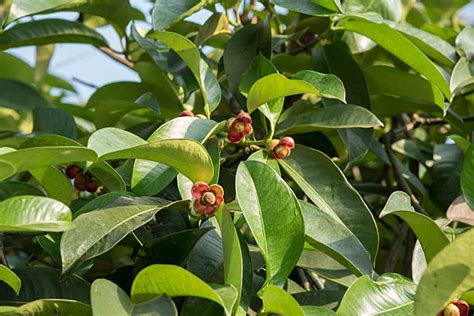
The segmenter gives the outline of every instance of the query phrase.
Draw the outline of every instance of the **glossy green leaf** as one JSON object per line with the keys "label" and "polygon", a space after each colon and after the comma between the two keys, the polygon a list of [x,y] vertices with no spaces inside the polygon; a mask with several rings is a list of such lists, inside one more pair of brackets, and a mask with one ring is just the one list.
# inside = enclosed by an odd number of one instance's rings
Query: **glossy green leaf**
{"label": "glossy green leaf", "polygon": [[474,208],[474,145],[471,145],[466,155],[465,156],[463,165],[462,169],[461,182],[461,186],[464,197],[466,201],[473,210]]}
{"label": "glossy green leaf", "polygon": [[[0,200],[4,200],[10,197],[18,196],[23,195],[42,196],[46,195],[36,187],[30,184],[24,182],[16,181],[5,181],[0,183]],[[4,168],[1,165],[0,168]]]}
{"label": "glossy green leaf", "polygon": [[100,156],[113,152],[147,144],[147,142],[134,134],[121,129],[115,128],[110,127],[101,129],[95,132],[89,137],[88,144],[88,148],[92,149]]}
{"label": "glossy green leaf", "polygon": [[5,283],[13,289],[17,295],[19,294],[21,286],[21,280],[14,272],[4,265],[0,263],[0,281],[4,282]]}
{"label": "glossy green leaf", "polygon": [[472,259],[474,256],[474,229],[470,229],[438,253],[428,265],[419,283],[416,295],[415,304],[415,315],[419,316],[424,315],[434,315],[443,309],[445,306],[465,292],[474,287],[474,268],[472,264]]}
{"label": "glossy green leaf", "polygon": [[274,285],[270,285],[265,288],[261,294],[261,297],[263,301],[263,312],[268,313],[272,313],[282,315],[288,315],[303,316],[305,315],[301,307],[295,299],[289,294],[280,288]]}
{"label": "glossy green leaf", "polygon": [[[97,160],[97,154],[90,149],[72,146],[56,146],[52,147],[48,146],[37,147],[21,149],[0,155],[0,161],[4,161],[8,162],[14,166],[17,173],[57,164],[64,164],[81,161],[93,161]],[[6,178],[0,178],[2,180]]]}
{"label": "glossy green leaf", "polygon": [[174,23],[179,21],[197,11],[207,4],[213,1],[203,0],[186,0],[182,1],[164,0],[157,0],[155,3],[152,14],[153,26],[154,31],[162,31],[167,28]]}
{"label": "glossy green leaf", "polygon": [[39,107],[51,107],[51,104],[36,90],[32,87],[22,82],[14,80],[0,78],[0,102],[2,106],[13,109],[19,111],[31,111]]}
{"label": "glossy green leaf", "polygon": [[321,1],[303,0],[273,0],[274,3],[280,6],[290,10],[300,12],[309,15],[321,16],[334,15],[342,12],[341,4],[339,0],[325,0]]}
{"label": "glossy green leaf", "polygon": [[128,296],[122,289],[112,282],[105,279],[96,279],[91,286],[91,304],[94,315],[134,316],[143,315],[169,316],[178,315],[176,307],[171,299],[164,295],[140,304],[133,303]]}
{"label": "glossy green leaf", "polygon": [[70,205],[72,198],[72,188],[70,180],[66,176],[63,172],[54,167],[42,167],[44,168],[34,169],[29,171],[32,176],[38,181],[44,189],[48,196],[61,202],[67,205]]}
{"label": "glossy green leaf", "polygon": [[0,202],[0,231],[21,232],[58,232],[71,229],[75,226],[71,223],[72,215],[70,209],[62,203],[50,198],[34,196],[17,196]]}
{"label": "glossy green leaf", "polygon": [[152,38],[163,42],[176,52],[187,65],[198,82],[204,98],[205,104],[205,111],[208,116],[218,107],[221,99],[221,92],[218,80],[207,63],[200,57],[200,52],[193,42],[178,33],[168,32],[161,32],[148,35]]}
{"label": "glossy green leaf", "polygon": [[[320,93],[311,83],[301,80],[295,80],[289,79],[280,74],[271,74],[256,81],[250,89],[247,100],[247,108],[250,113],[254,111],[262,105],[269,102],[282,97],[305,93],[320,95]],[[273,87],[270,90],[269,87]]]}
{"label": "glossy green leaf", "polygon": [[349,183],[343,174],[330,158],[321,152],[298,144],[291,154],[289,158],[279,161],[281,165],[286,172],[318,207],[329,215],[339,217],[342,221],[358,238],[369,252],[371,256],[372,261],[375,261],[378,249],[379,237],[378,230],[371,212],[359,194]]}
{"label": "glossy green leaf", "polygon": [[314,88],[318,90],[320,95],[325,98],[336,99],[346,103],[346,94],[343,83],[339,78],[334,75],[330,74],[325,74],[310,70],[302,70],[294,75],[292,79],[302,80],[307,82],[311,84]]}
{"label": "glossy green leaf", "polygon": [[239,305],[243,311],[247,311],[249,306],[252,293],[252,268],[250,260],[250,256],[246,242],[236,229],[229,212],[225,207],[221,207],[216,214],[216,218],[220,228],[222,240],[224,259],[224,279],[226,285],[232,285],[237,291],[237,300],[238,304],[234,307],[234,312]]}
{"label": "glossy green leaf", "polygon": [[123,198],[123,201],[129,201],[128,205],[114,207],[88,212],[81,215],[74,219],[75,229],[69,231],[63,234],[61,241],[61,252],[63,272],[67,272],[87,260],[102,254],[109,250],[134,230],[152,220],[155,214],[160,210],[172,207],[183,208],[187,206],[188,202],[171,202],[163,200],[150,200],[138,201],[128,198]]}
{"label": "glossy green leaf", "polygon": [[464,56],[468,59],[471,60],[474,54],[474,46],[473,42],[474,38],[474,27],[470,26],[466,26],[459,34],[456,38],[456,47],[463,52]]}
{"label": "glossy green leaf", "polygon": [[449,240],[435,222],[425,215],[415,212],[414,208],[411,205],[411,200],[408,194],[401,191],[397,191],[392,193],[380,215],[381,218],[387,215],[392,214],[396,215],[403,219],[412,229],[419,240],[423,249],[425,256],[429,263],[436,254],[449,244]]}
{"label": "glossy green leaf", "polygon": [[345,30],[359,33],[368,37],[419,73],[423,75],[439,88],[446,98],[450,99],[450,93],[448,83],[441,72],[417,46],[398,32],[383,22],[377,23],[358,16],[347,16],[338,21],[334,29],[337,30]]}
{"label": "glossy green leaf", "polygon": [[267,152],[269,151],[263,150],[259,150],[251,155],[247,160],[252,161],[258,161],[266,164],[276,171],[276,173],[281,176],[281,173],[279,165],[277,160],[272,157],[270,153]]}
{"label": "glossy green leaf", "polygon": [[[337,315],[345,316],[360,315],[413,315],[413,302],[416,290],[416,285],[410,280],[398,274],[386,274],[378,277],[376,280],[371,280],[369,276],[362,276],[349,288],[345,294],[337,311]],[[423,314],[427,316],[432,314]]]}
{"label": "glossy green leaf", "polygon": [[304,219],[305,226],[306,242],[315,248],[327,254],[352,271],[355,275],[360,276],[364,274],[368,275],[372,275],[372,264],[370,255],[359,240],[337,217],[333,217],[327,213],[322,211],[318,207],[303,201],[299,201]]}
{"label": "glossy green leaf", "polygon": [[204,45],[217,46],[223,46],[228,41],[231,36],[231,33],[228,19],[224,13],[215,12],[203,25],[200,29],[195,41],[198,46]]}
{"label": "glossy green leaf", "polygon": [[139,272],[132,285],[131,296],[133,302],[140,303],[154,298],[161,295],[165,294],[172,298],[178,296],[189,296],[198,297],[210,300],[220,305],[224,308],[226,315],[231,315],[232,308],[236,301],[236,290],[232,287],[220,285],[211,285],[206,283],[188,271],[178,266],[168,265],[151,265]]}
{"label": "glossy green leaf", "polygon": [[11,163],[7,161],[0,160],[0,179],[4,180],[8,178],[16,173],[16,167]]}
{"label": "glossy green leaf", "polygon": [[384,125],[376,116],[366,109],[359,106],[344,104],[339,104],[316,109],[299,114],[293,115],[286,119],[281,121],[277,128],[277,134],[282,135],[286,135],[306,133],[327,129],[344,128],[363,128],[380,127]]}
{"label": "glossy green leaf", "polygon": [[361,13],[374,12],[379,14],[385,19],[393,21],[399,21],[402,16],[403,11],[402,0],[383,0],[379,1],[363,0],[349,0],[345,2],[345,6],[346,12],[357,13]]}
{"label": "glossy green leaf", "polygon": [[92,311],[90,306],[86,304],[76,301],[72,300],[58,299],[41,299],[22,305],[14,310],[15,315],[45,315],[43,316],[52,315],[71,315],[92,316]]}
{"label": "glossy green leaf", "polygon": [[20,23],[0,34],[0,49],[4,50],[10,48],[34,45],[41,45],[57,43],[78,43],[89,44],[99,46],[107,46],[107,42],[100,34],[78,22],[56,19],[46,19],[29,22]]}
{"label": "glossy green leaf", "polygon": [[[270,167],[263,163],[256,161],[240,162],[236,176],[236,197],[243,214],[266,261],[266,283],[281,286],[285,283],[289,275],[293,269],[301,253],[304,242],[304,224],[300,206],[294,194],[283,179]],[[283,240],[280,236],[286,236]]]}
{"label": "glossy green leaf", "polygon": [[126,185],[122,177],[111,165],[104,161],[100,161],[92,164],[87,169],[90,174],[98,181],[99,185],[103,185],[107,189],[110,191],[126,191]]}
{"label": "glossy green leaf", "polygon": [[[137,194],[150,196],[162,191],[165,187],[169,185],[178,173],[170,167],[166,165],[159,163],[137,159],[135,162],[131,182],[132,190]],[[185,138],[192,139],[201,142],[205,140],[208,134],[218,124],[214,121],[188,117],[180,117],[169,121],[161,126],[148,138],[148,142],[153,142],[158,140],[171,139],[181,139]]]}
{"label": "glossy green leaf", "polygon": [[33,131],[41,133],[53,134],[60,135],[71,138],[75,139],[77,137],[77,133],[76,124],[72,115],[67,111],[59,109],[53,108],[40,108],[35,109],[33,113]]}
{"label": "glossy green leaf", "polygon": [[462,89],[474,83],[474,70],[471,72],[469,61],[465,58],[460,58],[456,64],[453,70],[450,81],[450,88],[454,98],[458,94],[462,94]]}
{"label": "glossy green leaf", "polygon": [[88,304],[90,303],[90,284],[80,277],[76,275],[72,275],[66,278],[63,277],[60,270],[43,267],[17,267],[12,270],[21,280],[22,286],[19,295],[16,295],[12,289],[6,285],[0,283],[0,294],[2,301],[15,302],[29,302],[40,299],[50,299],[48,298],[76,300]]}
{"label": "glossy green leaf", "polygon": [[[208,153],[203,146],[194,140],[186,139],[177,140],[173,139],[170,140],[163,140],[143,145],[108,153],[100,157],[101,160],[132,159],[143,159],[158,162],[169,165],[186,176],[194,182],[200,181],[207,182],[213,178],[214,169],[212,161]],[[176,157],[183,157],[183,159],[176,160]]]}

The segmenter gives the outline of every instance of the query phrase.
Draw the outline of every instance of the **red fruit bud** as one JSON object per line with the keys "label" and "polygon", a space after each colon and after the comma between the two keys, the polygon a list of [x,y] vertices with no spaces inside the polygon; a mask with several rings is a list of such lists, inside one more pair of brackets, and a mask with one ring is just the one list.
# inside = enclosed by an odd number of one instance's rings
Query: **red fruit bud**
{"label": "red fruit bud", "polygon": [[286,136],[288,137],[284,137],[280,140],[280,144],[289,147],[291,149],[293,149],[295,147],[295,143],[294,138]]}
{"label": "red fruit bud", "polygon": [[236,118],[239,120],[244,121],[242,122],[247,123],[251,124],[252,122],[252,120],[249,114],[244,112],[240,112],[237,116]]}
{"label": "red fruit bud", "polygon": [[97,191],[98,187],[96,182],[95,181],[91,181],[85,184],[85,189],[87,192],[94,193]]}
{"label": "red fruit bud", "polygon": [[468,316],[470,308],[469,304],[466,302],[462,300],[456,300],[458,301],[454,301],[452,304],[456,305],[460,312],[460,316]]}
{"label": "red fruit bud", "polygon": [[186,111],[182,111],[179,116],[182,117],[194,117],[194,116],[193,112],[185,110]]}
{"label": "red fruit bud", "polygon": [[90,182],[90,177],[82,173],[77,175],[74,181],[74,185],[77,190],[81,191],[85,191],[86,189],[86,184]]}
{"label": "red fruit bud", "polygon": [[281,159],[285,159],[285,158],[289,157],[290,153],[291,153],[291,149],[287,146],[280,144],[274,148],[272,152],[274,157],[278,160]]}
{"label": "red fruit bud", "polygon": [[65,172],[68,178],[73,179],[79,174],[82,173],[82,168],[76,165],[71,165],[69,166],[68,166]]}
{"label": "red fruit bud", "polygon": [[227,137],[231,142],[235,143],[239,143],[245,135],[250,135],[253,131],[251,118],[248,113],[242,112],[236,117],[228,119],[227,123],[228,137]]}

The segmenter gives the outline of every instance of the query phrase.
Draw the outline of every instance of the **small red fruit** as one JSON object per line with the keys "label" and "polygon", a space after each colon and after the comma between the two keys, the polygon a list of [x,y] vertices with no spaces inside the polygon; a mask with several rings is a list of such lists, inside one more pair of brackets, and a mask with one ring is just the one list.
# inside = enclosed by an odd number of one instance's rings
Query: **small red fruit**
{"label": "small red fruit", "polygon": [[92,180],[92,181],[89,182],[85,184],[85,189],[87,192],[94,193],[97,191],[98,187],[96,182]]}
{"label": "small red fruit", "polygon": [[67,167],[65,173],[66,174],[68,178],[73,179],[83,171],[82,168],[76,165],[71,165]]}
{"label": "small red fruit", "polygon": [[81,191],[85,191],[86,189],[86,184],[90,182],[90,178],[89,176],[82,173],[77,175],[74,181],[74,186],[77,190]]}
{"label": "small red fruit", "polygon": [[457,300],[452,302],[448,305],[440,312],[436,315],[439,316],[468,316],[470,307],[468,303],[464,301],[460,300]]}
{"label": "small red fruit", "polygon": [[275,159],[279,160],[284,159],[289,157],[291,153],[291,148],[292,150],[295,146],[295,142],[293,138],[289,137],[284,137],[278,141],[273,140],[270,145],[270,152]]}
{"label": "small red fruit", "polygon": [[253,131],[252,124],[252,120],[249,114],[244,112],[240,112],[236,117],[230,118],[227,122],[228,135],[227,136],[228,140],[234,143],[240,143],[244,136],[251,134]]}
{"label": "small red fruit", "polygon": [[179,116],[182,117],[194,117],[194,116],[193,112],[185,110],[186,111],[182,111]]}
{"label": "small red fruit", "polygon": [[195,199],[193,206],[195,211],[199,214],[204,214],[208,216],[212,216],[215,211],[223,202],[224,190],[220,185],[215,184],[210,186],[203,182],[196,182],[193,186],[191,190],[192,195]]}

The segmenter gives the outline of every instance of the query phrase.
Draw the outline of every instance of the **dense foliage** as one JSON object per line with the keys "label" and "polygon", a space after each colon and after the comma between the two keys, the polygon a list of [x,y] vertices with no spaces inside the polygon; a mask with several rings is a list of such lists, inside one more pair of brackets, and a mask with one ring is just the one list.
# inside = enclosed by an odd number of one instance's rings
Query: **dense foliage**
{"label": "dense foliage", "polygon": [[[474,181],[474,29],[458,14],[468,0],[379,0],[225,0],[155,0],[151,12],[142,13],[126,0],[0,0],[0,154],[0,314],[11,315],[292,315],[467,315],[474,298]],[[140,82],[115,82],[97,88],[86,104],[70,104],[67,100],[76,93],[72,84],[54,75],[49,65],[56,42],[90,45],[138,74]],[[10,48],[36,45],[36,62],[33,67],[13,55]],[[99,31],[105,25],[112,25],[124,48],[120,51],[113,50]],[[203,18],[200,24],[186,18],[196,13]]]}

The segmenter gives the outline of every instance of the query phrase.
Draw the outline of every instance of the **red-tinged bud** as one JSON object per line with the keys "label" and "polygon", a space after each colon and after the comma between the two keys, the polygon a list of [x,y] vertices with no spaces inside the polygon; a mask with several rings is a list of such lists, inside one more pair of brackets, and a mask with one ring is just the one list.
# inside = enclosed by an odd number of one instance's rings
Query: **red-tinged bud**
{"label": "red-tinged bud", "polygon": [[81,173],[77,175],[74,181],[74,186],[77,190],[81,191],[85,191],[86,189],[86,184],[90,182],[90,177],[87,175]]}
{"label": "red-tinged bud", "polygon": [[273,155],[277,160],[282,159],[288,158],[291,152],[291,149],[287,146],[280,144],[273,149],[272,153]]}
{"label": "red-tinged bud", "polygon": [[461,316],[459,308],[455,305],[451,303],[443,310],[443,316]]}
{"label": "red-tinged bud", "polygon": [[75,165],[72,165],[68,166],[65,172],[68,178],[73,179],[83,171],[79,166]]}
{"label": "red-tinged bud", "polygon": [[295,143],[294,138],[286,136],[288,137],[284,137],[280,140],[280,144],[289,147],[291,149],[293,149],[295,147]]}
{"label": "red-tinged bud", "polygon": [[437,316],[468,316],[470,308],[468,303],[464,301],[460,300],[457,300],[452,302],[447,306],[442,311],[437,314]]}
{"label": "red-tinged bud", "polygon": [[460,316],[468,316],[470,308],[469,304],[466,302],[462,300],[458,300],[453,302],[453,304],[457,306],[460,312]]}
{"label": "red-tinged bud", "polygon": [[179,116],[182,117],[194,117],[194,116],[193,112],[186,110],[184,111],[182,111]]}
{"label": "red-tinged bud", "polygon": [[227,137],[230,141],[234,143],[238,143],[242,140],[245,135],[250,135],[253,131],[252,125],[252,120],[249,114],[244,112],[240,112],[236,117],[230,118],[227,122],[228,137]]}
{"label": "red-tinged bud", "polygon": [[97,183],[95,181],[91,181],[85,184],[85,189],[87,192],[94,193],[97,191],[98,187]]}
{"label": "red-tinged bud", "polygon": [[219,185],[215,184],[210,186],[205,183],[201,182],[196,182],[193,186],[191,190],[192,195],[195,199],[193,206],[196,213],[200,214],[204,214],[210,217],[221,204],[222,205],[224,192],[223,188]]}

